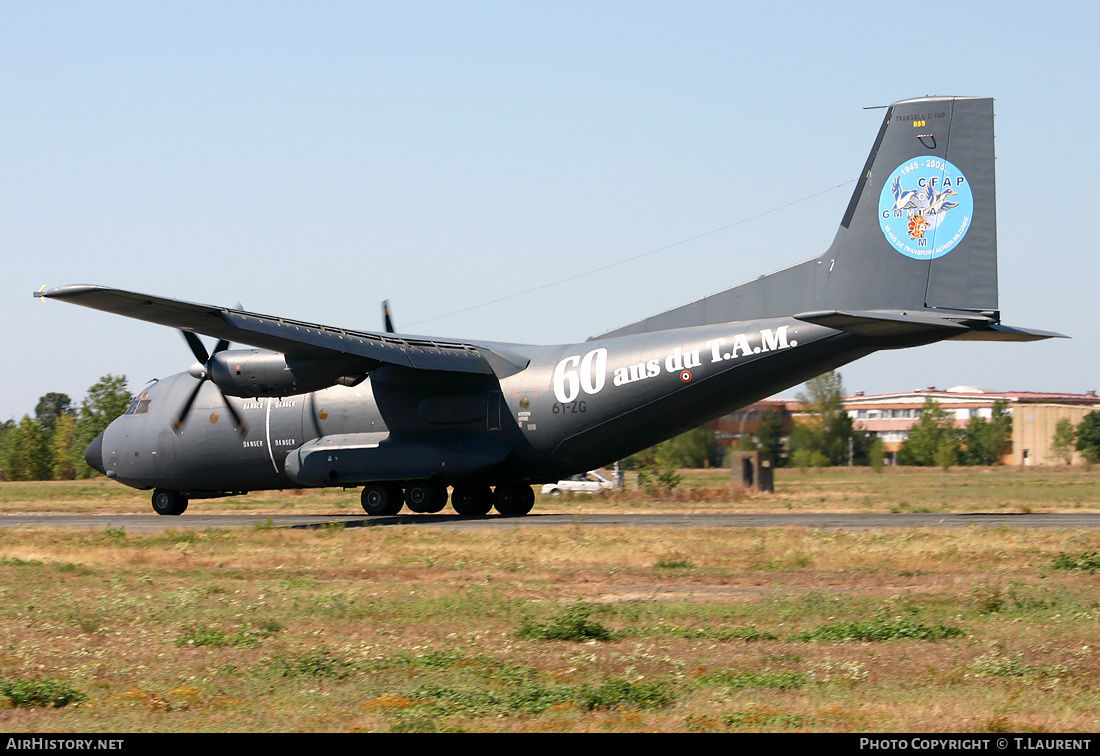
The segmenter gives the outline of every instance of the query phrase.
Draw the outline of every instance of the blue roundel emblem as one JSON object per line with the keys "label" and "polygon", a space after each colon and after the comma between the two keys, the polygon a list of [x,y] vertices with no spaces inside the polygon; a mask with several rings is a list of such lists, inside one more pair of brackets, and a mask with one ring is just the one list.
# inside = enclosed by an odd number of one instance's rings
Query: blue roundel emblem
{"label": "blue roundel emblem", "polygon": [[930,260],[946,255],[965,237],[973,219],[973,196],[967,179],[957,167],[947,160],[926,156],[912,159],[900,165],[891,173],[882,190],[878,206],[880,227],[886,239],[895,250],[913,259]]}

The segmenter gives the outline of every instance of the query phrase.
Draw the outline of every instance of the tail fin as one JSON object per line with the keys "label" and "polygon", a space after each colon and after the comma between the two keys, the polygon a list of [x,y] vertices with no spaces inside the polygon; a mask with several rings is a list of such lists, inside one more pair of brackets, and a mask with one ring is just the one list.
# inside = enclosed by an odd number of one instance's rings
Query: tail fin
{"label": "tail fin", "polygon": [[798,314],[847,311],[951,310],[971,313],[990,323],[998,320],[996,225],[992,98],[935,97],[900,101],[890,105],[832,245],[825,255],[604,334],[601,338],[683,327]]}
{"label": "tail fin", "polygon": [[817,282],[815,309],[946,309],[981,312],[995,317],[998,307],[995,176],[994,170],[993,101],[987,98],[924,98],[897,102],[889,110],[831,248],[820,261],[833,269]]}

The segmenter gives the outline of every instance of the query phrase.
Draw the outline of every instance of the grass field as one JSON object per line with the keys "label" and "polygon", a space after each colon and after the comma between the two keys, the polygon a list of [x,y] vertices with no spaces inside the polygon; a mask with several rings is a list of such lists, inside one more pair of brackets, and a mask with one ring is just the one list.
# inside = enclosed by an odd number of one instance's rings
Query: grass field
{"label": "grass field", "polygon": [[[1100,727],[1100,532],[988,528],[846,532],[793,528],[754,529],[552,528],[459,533],[407,526],[311,530],[175,531],[140,537],[117,527],[94,531],[11,529],[0,532],[0,727],[10,732],[275,731],[867,731],[1096,732]],[[775,496],[730,497],[720,473],[690,474],[677,500],[651,502],[636,494],[539,502],[537,511],[1075,511],[1100,507],[1100,472],[998,469],[991,471],[853,470],[781,471]],[[0,484],[0,511],[149,512],[147,495],[93,480],[86,483]],[[194,511],[355,512],[356,492],[272,493],[194,504]]]}

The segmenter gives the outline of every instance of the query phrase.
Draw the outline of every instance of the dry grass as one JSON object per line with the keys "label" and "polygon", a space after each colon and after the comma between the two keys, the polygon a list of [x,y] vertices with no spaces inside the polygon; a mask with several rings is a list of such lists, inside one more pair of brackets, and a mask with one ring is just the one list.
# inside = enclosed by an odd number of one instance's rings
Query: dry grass
{"label": "dry grass", "polygon": [[[115,527],[99,532],[16,529],[0,533],[0,726],[9,731],[918,731],[1096,731],[1100,725],[1097,574],[1100,534],[1090,531],[991,529],[844,532],[788,528],[752,529],[553,528],[463,532],[399,526],[384,528],[183,532],[136,536]],[[1100,474],[1083,469],[779,471],[776,495],[731,494],[722,471],[685,472],[685,484],[662,501],[635,493],[539,501],[537,511],[633,512],[738,511],[1096,511],[1100,502]],[[147,494],[98,481],[0,485],[0,512],[148,512]],[[356,491],[270,492],[192,505],[198,512],[358,513]],[[59,708],[20,705],[15,692],[43,683],[86,697]],[[591,626],[612,632],[610,640],[592,640]]]}
{"label": "dry grass", "polygon": [[[1100,532],[1005,529],[842,531],[785,528],[756,529],[550,528],[463,532],[398,526],[353,529],[168,532],[140,537],[116,528],[100,532],[20,529],[0,533],[0,682],[56,681],[87,697],[63,707],[0,706],[0,727],[10,732],[241,731],[1006,731],[1095,732],[1100,726],[1097,574],[1091,567],[1100,548]],[[1001,470],[985,477],[978,473],[784,471],[778,495],[727,501],[647,502],[632,494],[552,503],[562,509],[659,511],[669,507],[780,509],[842,506],[868,496],[884,496],[882,507],[933,498],[945,478],[959,485],[958,506],[1059,507],[1097,486],[1088,473]],[[46,499],[33,499],[34,486],[4,488],[4,508],[66,509],[78,484],[84,497],[125,512],[133,494],[93,483],[39,485]],[[235,500],[234,506],[299,511],[351,511],[352,492],[311,492],[292,496],[267,494]],[[724,490],[713,472],[691,480],[697,490]],[[612,632],[610,640],[594,640],[593,627]],[[1019,490],[1043,492],[1028,503]]]}

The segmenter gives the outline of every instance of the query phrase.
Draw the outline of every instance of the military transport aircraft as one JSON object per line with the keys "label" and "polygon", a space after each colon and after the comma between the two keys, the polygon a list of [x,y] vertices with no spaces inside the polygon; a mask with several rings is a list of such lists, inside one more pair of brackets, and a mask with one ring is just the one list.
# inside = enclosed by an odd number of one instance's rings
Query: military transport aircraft
{"label": "military transport aircraft", "polygon": [[[293,487],[362,486],[362,506],[370,515],[441,511],[448,499],[461,515],[526,515],[535,501],[531,484],[551,482],[604,465],[872,352],[954,339],[1033,340],[1059,335],[1002,326],[998,306],[992,99],[932,96],[890,105],[832,245],[823,255],[579,343],[549,347],[439,339],[393,333],[387,309],[384,332],[356,331],[89,285],[68,285],[34,294],[181,329],[197,361],[188,371],[153,383],[86,449],[88,464],[120,483],[152,491],[154,511],[179,516],[190,500]],[[210,354],[196,333],[220,340]],[[255,348],[230,350],[230,341]]]}

